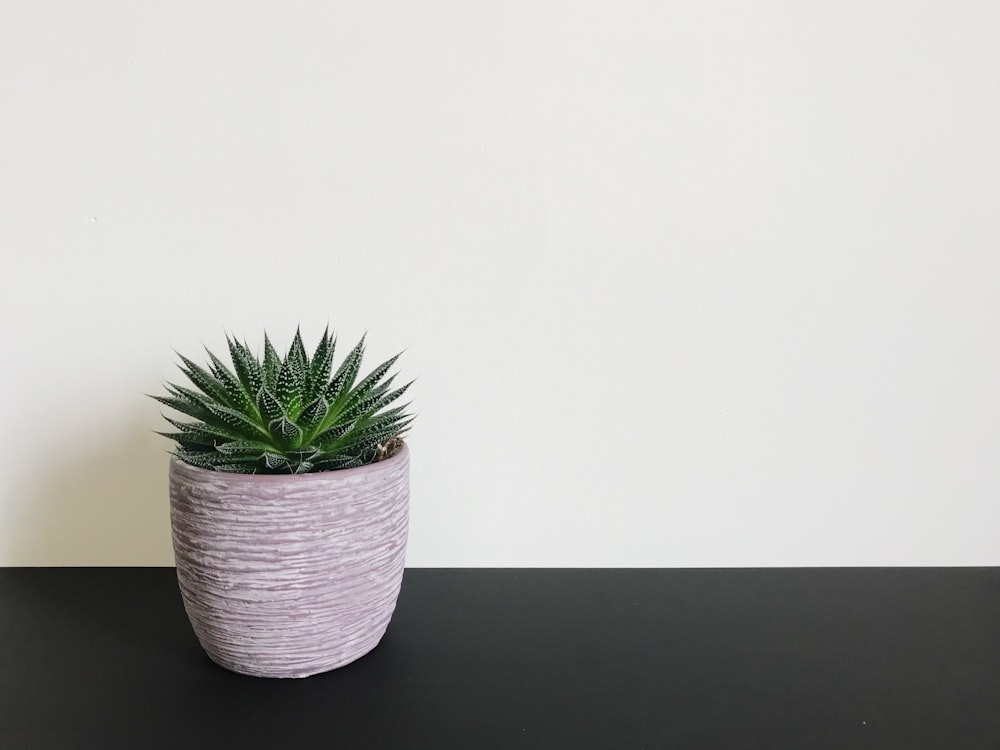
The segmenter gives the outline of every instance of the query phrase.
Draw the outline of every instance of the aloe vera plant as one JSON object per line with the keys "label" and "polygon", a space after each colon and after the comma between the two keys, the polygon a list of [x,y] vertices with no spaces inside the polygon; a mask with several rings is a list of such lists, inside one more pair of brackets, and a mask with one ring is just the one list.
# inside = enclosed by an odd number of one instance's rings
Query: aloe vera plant
{"label": "aloe vera plant", "polygon": [[409,404],[389,408],[408,388],[412,382],[390,391],[395,376],[388,373],[400,355],[391,357],[358,381],[365,344],[364,336],[331,375],[336,341],[327,328],[313,354],[309,358],[298,329],[286,355],[281,358],[265,332],[263,358],[256,357],[246,345],[227,335],[232,370],[210,350],[207,370],[181,354],[181,369],[195,388],[165,383],[169,396],[153,396],[157,401],[197,421],[179,421],[163,415],[177,431],[157,433],[177,442],[176,456],[184,462],[211,470],[240,473],[305,473],[357,467],[391,456],[402,447],[402,439],[414,417],[405,412]]}

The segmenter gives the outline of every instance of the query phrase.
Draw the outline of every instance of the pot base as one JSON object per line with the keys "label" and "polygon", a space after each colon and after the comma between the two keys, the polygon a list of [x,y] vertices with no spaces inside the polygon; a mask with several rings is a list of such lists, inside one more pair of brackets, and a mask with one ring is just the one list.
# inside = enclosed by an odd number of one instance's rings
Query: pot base
{"label": "pot base", "polygon": [[380,643],[385,631],[384,629],[371,643],[361,645],[355,650],[336,659],[309,664],[303,663],[299,665],[283,664],[278,666],[262,664],[258,662],[242,663],[227,659],[204,644],[201,644],[209,659],[218,666],[235,673],[252,677],[286,679],[301,679],[329,672],[348,665],[362,658],[373,651]]}

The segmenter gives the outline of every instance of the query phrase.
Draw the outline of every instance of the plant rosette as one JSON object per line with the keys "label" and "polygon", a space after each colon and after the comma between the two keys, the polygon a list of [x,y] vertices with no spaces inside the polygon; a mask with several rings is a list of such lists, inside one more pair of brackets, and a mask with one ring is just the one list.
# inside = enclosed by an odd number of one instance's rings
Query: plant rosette
{"label": "plant rosette", "polygon": [[334,669],[363,656],[379,643],[389,624],[401,586],[408,529],[409,450],[402,438],[414,418],[405,412],[408,405],[392,406],[411,384],[392,390],[389,371],[399,354],[358,380],[364,349],[364,337],[331,375],[336,340],[326,331],[311,358],[307,355],[298,330],[286,356],[279,356],[266,334],[262,359],[253,355],[247,345],[228,337],[232,369],[210,352],[207,370],[182,355],[182,370],[195,388],[166,384],[169,396],[153,398],[196,421],[168,420],[177,431],[162,434],[177,443],[169,468],[171,525],[178,580],[184,606],[197,638],[210,658],[225,668],[245,674],[270,677],[302,677]]}

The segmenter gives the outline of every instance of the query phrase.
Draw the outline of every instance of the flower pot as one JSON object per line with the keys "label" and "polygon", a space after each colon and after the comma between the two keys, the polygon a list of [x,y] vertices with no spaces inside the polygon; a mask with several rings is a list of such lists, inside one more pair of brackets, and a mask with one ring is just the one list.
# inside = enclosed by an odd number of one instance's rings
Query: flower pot
{"label": "flower pot", "polygon": [[178,580],[184,606],[199,642],[212,660],[231,671],[262,677],[303,677],[337,668],[358,659],[379,644],[390,620],[401,587],[408,527],[409,453],[406,447],[389,459],[357,468],[295,475],[252,475],[203,470],[172,457],[169,470],[172,533]]}

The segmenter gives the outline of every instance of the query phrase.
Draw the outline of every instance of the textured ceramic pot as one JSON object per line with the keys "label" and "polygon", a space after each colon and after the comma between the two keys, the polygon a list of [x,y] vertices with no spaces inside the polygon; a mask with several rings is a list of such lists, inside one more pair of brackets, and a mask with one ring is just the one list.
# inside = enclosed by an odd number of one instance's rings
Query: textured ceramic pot
{"label": "textured ceramic pot", "polygon": [[172,458],[170,465],[171,523],[178,579],[185,609],[201,645],[213,661],[234,672],[263,677],[303,677],[337,668],[358,659],[376,646],[387,629],[400,590],[408,528],[409,452],[407,447],[391,458],[359,468],[297,475],[245,475],[204,470]]}

